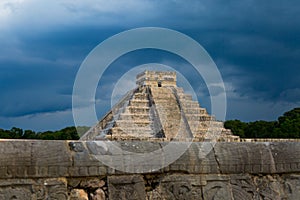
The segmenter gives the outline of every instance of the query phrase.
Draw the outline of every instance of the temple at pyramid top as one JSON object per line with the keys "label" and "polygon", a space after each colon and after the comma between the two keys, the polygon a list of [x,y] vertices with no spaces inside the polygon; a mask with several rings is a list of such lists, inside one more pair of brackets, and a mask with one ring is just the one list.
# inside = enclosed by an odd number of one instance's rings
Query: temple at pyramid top
{"label": "temple at pyramid top", "polygon": [[81,140],[152,140],[164,140],[168,141],[173,140],[184,141],[188,140],[199,141],[211,140],[222,141],[229,141],[238,140],[238,137],[231,134],[231,131],[223,127],[223,122],[218,121],[212,116],[208,114],[205,108],[200,107],[199,103],[193,100],[191,95],[184,93],[183,89],[177,86],[176,81],[176,72],[166,71],[167,72],[157,71],[145,71],[137,75],[136,80],[136,88],[127,92],[124,96],[103,118],[81,137]]}
{"label": "temple at pyramid top", "polygon": [[157,71],[145,71],[137,75],[137,77],[136,84],[139,86],[145,86],[164,87],[169,86],[176,87],[176,72],[170,72],[172,71],[167,72]]}

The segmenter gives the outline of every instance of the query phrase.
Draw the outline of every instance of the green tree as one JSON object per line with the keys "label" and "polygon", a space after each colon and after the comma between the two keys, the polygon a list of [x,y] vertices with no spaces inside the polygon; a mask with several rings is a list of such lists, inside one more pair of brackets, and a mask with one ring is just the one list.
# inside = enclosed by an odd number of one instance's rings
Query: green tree
{"label": "green tree", "polygon": [[0,129],[0,138],[6,139],[10,139],[11,138],[10,131],[2,129]]}
{"label": "green tree", "polygon": [[26,130],[24,131],[20,128],[14,127],[9,130],[0,129],[0,138],[7,139],[33,139],[52,140],[77,140],[80,138],[75,127],[73,126],[71,127],[67,127],[57,131],[51,131],[39,132],[37,133],[31,130]]}
{"label": "green tree", "polygon": [[300,108],[295,108],[287,112],[280,116],[277,121],[261,121],[263,120],[252,122],[246,123],[239,120],[229,120],[224,123],[225,128],[231,129],[234,135],[237,135],[241,137],[250,138],[300,138]]}
{"label": "green tree", "polygon": [[271,138],[273,135],[273,131],[275,122],[270,122],[259,120],[261,121],[250,122],[246,128],[245,131],[245,136],[248,138]]}
{"label": "green tree", "polygon": [[224,123],[224,127],[227,129],[230,129],[233,133],[233,134],[242,137],[240,138],[244,138],[246,137],[245,134],[245,130],[247,127],[248,126],[247,123],[243,122],[242,122],[239,120],[229,120]]}
{"label": "green tree", "polygon": [[23,130],[21,128],[13,127],[12,129],[11,127],[10,134],[11,138],[14,139],[18,139],[22,138],[23,134]]}
{"label": "green tree", "polygon": [[294,108],[294,109],[283,114],[283,116],[278,117],[278,121],[277,128],[280,129],[281,135],[282,137],[295,138],[300,138],[300,108]]}
{"label": "green tree", "polygon": [[25,130],[23,135],[22,138],[25,139],[36,139],[37,137],[36,133],[34,131],[30,130]]}

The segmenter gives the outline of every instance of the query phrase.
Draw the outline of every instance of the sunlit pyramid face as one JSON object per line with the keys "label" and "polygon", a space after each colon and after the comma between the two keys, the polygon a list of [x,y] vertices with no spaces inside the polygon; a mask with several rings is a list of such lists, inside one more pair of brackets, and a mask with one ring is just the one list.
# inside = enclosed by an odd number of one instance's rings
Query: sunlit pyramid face
{"label": "sunlit pyramid face", "polygon": [[170,141],[170,140],[189,141],[193,140],[202,141],[222,138],[224,139],[234,137],[229,130],[223,128],[223,122],[216,121],[214,117],[209,115],[205,108],[201,108],[198,102],[193,100],[192,95],[186,94],[182,88],[177,87],[176,78],[176,72],[170,71],[146,71],[136,75],[136,88],[128,92],[104,117],[81,138],[83,140],[101,140],[105,139],[116,140],[155,140],[160,139]]}

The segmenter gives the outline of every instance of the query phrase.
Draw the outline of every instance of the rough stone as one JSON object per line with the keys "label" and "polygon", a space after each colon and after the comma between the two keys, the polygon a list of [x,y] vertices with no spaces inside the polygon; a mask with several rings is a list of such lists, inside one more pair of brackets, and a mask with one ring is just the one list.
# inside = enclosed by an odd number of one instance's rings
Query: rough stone
{"label": "rough stone", "polygon": [[[69,148],[69,142],[53,141],[17,141],[13,145],[11,140],[0,140],[0,151],[8,154],[0,154],[0,199],[15,199],[30,200],[57,199],[61,200],[73,198],[76,193],[76,198],[113,199],[244,199],[277,199],[298,200],[300,195],[300,156],[299,152],[300,146],[298,142],[270,142],[254,143],[250,142],[242,143],[225,143],[197,142],[191,143],[186,152],[177,160],[161,170],[134,174],[130,174],[107,167],[101,161],[96,162],[94,156],[102,156],[103,151],[91,150],[87,147],[94,142],[81,142],[84,151],[74,151]],[[128,150],[144,145],[143,149],[151,151],[157,147],[167,145],[169,142],[158,142],[151,146],[153,142],[139,141],[127,142],[114,141],[117,145],[122,146]],[[51,156],[44,163],[42,159],[46,153],[41,153],[49,143],[48,151],[52,152],[59,148],[62,159]],[[9,149],[14,146],[26,150],[22,151],[12,150],[15,155],[9,154]],[[99,144],[104,145],[110,141],[94,141]],[[90,174],[90,167],[95,167],[99,169]],[[28,157],[26,148],[32,149]],[[87,158],[75,155],[84,153]],[[29,173],[28,169],[34,169],[34,173]],[[9,162],[8,157],[14,157]],[[56,160],[63,162],[52,163]],[[114,151],[109,150],[113,156]],[[130,164],[123,161],[124,165]]]}
{"label": "rough stone", "polygon": [[46,199],[53,199],[66,200],[68,199],[67,188],[67,180],[64,178],[50,178],[52,179],[47,179],[44,181],[44,185],[46,189],[47,192]]}
{"label": "rough stone", "polygon": [[88,200],[88,194],[82,189],[74,189],[71,191],[70,200]]}
{"label": "rough stone", "polygon": [[18,186],[10,185],[12,186],[4,187],[0,187],[0,199],[7,200],[13,199],[20,200],[27,200],[31,199],[32,195],[31,188],[30,186]]}
{"label": "rough stone", "polygon": [[201,182],[199,177],[191,175],[170,175],[161,180],[159,187],[160,194],[163,198],[168,199],[189,200],[193,200],[202,199]]}
{"label": "rough stone", "polygon": [[68,179],[68,185],[74,188],[78,187],[81,181],[81,179],[79,178],[72,178]]}
{"label": "rough stone", "polygon": [[146,199],[145,187],[143,178],[139,175],[133,175],[129,176],[109,176],[108,179],[109,195],[109,199],[131,200]]}
{"label": "rough stone", "polygon": [[101,189],[97,189],[94,194],[91,194],[91,196],[92,200],[105,200],[105,192]]}
{"label": "rough stone", "polygon": [[80,186],[86,188],[99,188],[104,186],[105,184],[105,182],[104,181],[97,178],[92,178],[94,179],[89,179],[81,181]]}

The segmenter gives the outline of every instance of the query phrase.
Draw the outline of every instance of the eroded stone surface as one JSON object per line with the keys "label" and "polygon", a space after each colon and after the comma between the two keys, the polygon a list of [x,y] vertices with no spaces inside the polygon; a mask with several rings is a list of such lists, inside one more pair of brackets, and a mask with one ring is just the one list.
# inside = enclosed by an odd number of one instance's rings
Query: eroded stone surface
{"label": "eroded stone surface", "polygon": [[[0,154],[0,199],[40,200],[45,199],[70,199],[76,193],[83,198],[98,199],[206,199],[255,199],[259,200],[266,199],[299,199],[300,183],[300,144],[295,142],[278,143],[192,143],[186,152],[177,160],[166,167],[157,171],[129,174],[115,170],[94,159],[95,155],[102,156],[115,153],[105,147],[99,150],[88,147],[94,142],[76,142],[82,147],[80,151],[70,148],[69,142],[53,141],[13,141],[1,140],[0,145],[0,151],[4,154]],[[151,151],[159,146],[162,147],[168,143],[157,142],[153,147],[150,142],[142,146],[143,142],[119,142],[119,146],[133,152],[136,147]],[[46,154],[38,152],[46,149],[50,153],[60,149],[61,158],[56,158],[59,154],[50,155],[48,159],[43,160]],[[10,149],[13,145],[25,151],[15,150],[13,154],[9,154]],[[100,145],[105,145],[106,141],[98,141]],[[27,156],[29,151],[32,156]],[[48,148],[43,147],[48,145]]]}
{"label": "eroded stone surface", "polygon": [[71,192],[70,196],[70,200],[88,200],[88,194],[82,189],[73,189]]}
{"label": "eroded stone surface", "polygon": [[85,200],[90,199],[97,200],[112,199],[110,200],[121,199],[129,199],[166,200],[170,199],[187,200],[194,200],[243,199],[248,200],[255,199],[259,200],[268,199],[279,199],[296,200],[299,198],[300,184],[300,174],[283,174],[285,175],[273,174],[266,175],[254,174],[187,174],[177,173],[160,174],[126,175],[111,175],[107,177],[107,187],[104,178],[91,177],[88,182],[86,178],[78,178],[84,184],[75,186],[73,179],[58,178],[44,179],[1,179],[0,190],[0,199],[20,199],[25,200],[60,199]]}
{"label": "eroded stone surface", "polygon": [[111,199],[130,200],[134,200],[145,199],[146,197],[144,181],[141,175],[133,175],[131,176],[114,176],[108,177],[109,197]]}
{"label": "eroded stone surface", "polygon": [[91,194],[91,199],[94,200],[105,200],[106,199],[105,194],[105,192],[101,189],[100,188],[96,190],[95,193]]}

